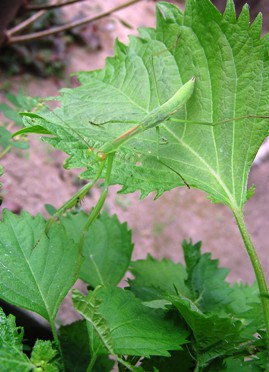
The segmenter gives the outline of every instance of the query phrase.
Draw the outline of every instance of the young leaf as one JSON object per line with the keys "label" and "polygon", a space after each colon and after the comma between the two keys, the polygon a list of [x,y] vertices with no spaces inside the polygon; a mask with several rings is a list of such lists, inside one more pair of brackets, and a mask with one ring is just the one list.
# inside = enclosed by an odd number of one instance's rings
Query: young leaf
{"label": "young leaf", "polygon": [[131,263],[130,270],[136,279],[132,280],[129,280],[129,282],[131,289],[137,296],[145,301],[147,301],[165,298],[170,295],[175,295],[179,293],[185,296],[190,296],[190,292],[185,283],[187,276],[186,271],[182,264],[178,263],[176,264],[169,260],[163,259],[162,261],[158,261],[149,255],[146,260],[140,260]]}
{"label": "young leaf", "polygon": [[40,215],[33,217],[25,211],[19,216],[13,214],[7,210],[3,211],[3,219],[0,225],[0,265],[1,269],[0,284],[0,297],[13,304],[33,311],[41,315],[49,321],[52,322],[64,297],[72,286],[77,278],[78,269],[77,265],[79,257],[78,247],[68,238],[64,229],[56,223],[51,226],[47,237],[45,233],[45,219]]}
{"label": "young leaf", "polygon": [[[90,228],[87,233],[83,250],[83,254],[84,260],[79,272],[79,277],[93,287],[100,285],[117,285],[124,275],[128,267],[131,257],[133,246],[131,239],[131,233],[126,223],[121,225],[116,215],[111,217],[103,212]],[[60,219],[69,235],[74,241],[78,241],[83,227],[87,223],[88,215],[81,211],[79,214],[70,214]]]}
{"label": "young leaf", "polygon": [[23,337],[23,329],[20,327],[16,327],[15,318],[12,314],[6,317],[2,309],[0,309],[0,363],[2,371],[27,372],[34,367],[26,355],[22,351],[23,347],[22,343]]}
{"label": "young leaf", "polygon": [[[66,167],[87,167],[84,177],[91,178],[96,170],[91,165],[88,148],[93,147],[97,149],[105,142],[114,139],[142,120],[148,113],[168,100],[192,76],[196,77],[194,94],[184,108],[161,126],[161,132],[168,142],[161,147],[160,159],[175,171],[170,170],[157,160],[155,130],[149,130],[121,146],[115,159],[111,183],[123,184],[123,192],[131,192],[140,189],[143,197],[155,190],[158,195],[183,183],[179,173],[189,185],[207,192],[214,201],[224,203],[235,209],[241,209],[247,198],[247,179],[251,164],[261,144],[268,133],[269,119],[256,118],[232,119],[244,116],[267,115],[269,111],[268,93],[269,73],[268,36],[260,40],[261,26],[261,16],[257,17],[253,24],[249,24],[248,8],[244,7],[240,16],[236,19],[233,3],[229,0],[224,15],[220,14],[209,0],[187,0],[184,14],[171,3],[157,3],[157,30],[141,30],[141,38],[131,37],[127,47],[117,42],[115,48],[115,58],[109,58],[103,70],[78,74],[82,86],[74,89],[64,89],[59,100],[63,106],[52,113],[45,113],[35,118],[33,125],[41,125],[56,136],[48,141],[71,156]],[[229,120],[214,127],[190,123],[189,121],[215,123],[225,120]],[[100,127],[90,123],[102,123],[108,121],[113,121]],[[174,119],[187,120],[182,123]]]}
{"label": "young leaf", "polygon": [[199,366],[206,366],[217,358],[231,354],[245,339],[241,337],[240,333],[244,330],[245,324],[241,320],[228,315],[207,314],[203,314],[199,309],[194,302],[184,297],[178,298],[170,296],[170,299],[173,304],[178,310],[180,314],[185,320],[192,331],[194,339],[192,347],[194,348]]}
{"label": "young leaf", "polygon": [[0,111],[2,111],[6,118],[10,119],[12,121],[17,125],[22,125],[22,119],[20,115],[19,116],[19,111],[24,110],[31,110],[37,105],[40,100],[39,97],[30,97],[24,94],[25,93],[21,90],[20,89],[17,95],[11,94],[13,93],[8,93],[4,96],[8,99],[11,104],[12,105],[4,103],[0,104]]}
{"label": "young leaf", "polygon": [[225,311],[225,306],[231,302],[230,297],[232,290],[227,282],[224,281],[229,271],[228,269],[218,268],[218,260],[211,260],[211,254],[207,253],[201,254],[200,247],[201,249],[201,243],[194,244],[184,241],[183,244],[184,255],[188,276],[186,283],[191,292],[191,297],[195,302],[199,309],[206,313],[213,312],[217,314],[221,311]]}
{"label": "young leaf", "polygon": [[173,304],[179,311],[193,332],[194,342],[194,348],[197,360],[200,366],[206,366],[211,363],[214,363],[216,369],[217,360],[221,360],[221,356],[230,355],[236,350],[236,355],[248,355],[248,349],[245,342],[254,342],[254,334],[260,330],[264,325],[263,315],[259,301],[257,284],[252,286],[242,285],[238,285],[230,286],[225,280],[228,271],[222,268],[218,268],[218,261],[211,259],[209,253],[201,254],[201,242],[194,245],[185,241],[183,243],[184,256],[186,263],[186,269],[188,276],[185,282],[189,289],[191,294],[189,298],[181,295],[177,297],[171,295],[170,299]]}
{"label": "young leaf", "polygon": [[167,312],[151,309],[145,306],[131,293],[122,289],[114,287],[98,288],[92,293],[85,297],[75,291],[73,298],[75,307],[86,319],[91,327],[102,341],[109,353],[115,353],[119,355],[132,355],[143,356],[156,355],[169,356],[168,350],[177,350],[181,349],[180,345],[186,343],[187,332],[181,326],[177,325],[164,316]]}
{"label": "young leaf", "polygon": [[32,351],[31,356],[31,362],[36,366],[37,370],[40,368],[40,370],[47,372],[55,372],[59,371],[58,358],[58,351],[53,348],[51,342],[49,341],[37,340]]}

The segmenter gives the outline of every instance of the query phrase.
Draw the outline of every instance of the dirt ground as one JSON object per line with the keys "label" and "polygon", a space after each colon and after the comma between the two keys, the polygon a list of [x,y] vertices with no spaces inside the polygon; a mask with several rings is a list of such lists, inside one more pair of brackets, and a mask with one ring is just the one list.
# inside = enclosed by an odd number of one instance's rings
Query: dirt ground
{"label": "dirt ground", "polygon": [[[244,281],[250,283],[254,280],[254,274],[233,217],[228,208],[224,206],[211,204],[203,192],[192,189],[179,188],[166,193],[156,201],[152,195],[141,201],[138,194],[121,195],[117,194],[118,187],[111,187],[106,208],[112,214],[117,213],[121,221],[127,221],[129,226],[133,231],[133,239],[135,246],[133,259],[145,258],[148,252],[157,258],[171,258],[176,261],[182,261],[181,242],[185,239],[190,239],[194,242],[201,240],[203,244],[203,251],[211,251],[213,257],[220,259],[220,265],[231,269],[229,281]],[[44,213],[44,204],[49,203],[57,207],[67,200],[78,188],[75,172],[65,171],[62,167],[64,155],[42,143],[36,138],[31,138],[31,146],[29,151],[24,152],[12,151],[2,161],[6,171],[3,177],[4,189],[4,206],[16,210],[23,208],[34,214],[38,212]],[[65,79],[59,80],[54,77],[42,79],[29,75],[11,78],[8,82],[14,93],[22,86],[30,95],[56,95],[59,88],[66,85],[69,73],[81,70],[90,70],[103,67],[106,56],[113,55],[113,47],[116,36],[123,42],[128,42],[127,34],[135,32],[125,28],[114,16],[101,21],[99,36],[102,49],[91,51],[88,47],[73,46],[68,49],[68,66]],[[250,177],[250,184],[256,184],[256,192],[245,208],[247,224],[267,276],[269,280],[269,260],[268,249],[269,215],[268,207],[269,203],[269,163],[265,160],[258,166],[253,167]],[[135,28],[143,26],[155,26],[155,3],[143,1],[116,14],[127,20]],[[98,189],[82,204],[86,209],[93,205],[98,196]],[[109,9],[123,2],[118,0],[102,1],[102,10]],[[98,1],[91,1],[89,10],[98,9]],[[3,73],[0,80],[3,85],[8,84]],[[73,14],[70,7],[67,14]],[[84,1],[84,10],[88,3]]]}

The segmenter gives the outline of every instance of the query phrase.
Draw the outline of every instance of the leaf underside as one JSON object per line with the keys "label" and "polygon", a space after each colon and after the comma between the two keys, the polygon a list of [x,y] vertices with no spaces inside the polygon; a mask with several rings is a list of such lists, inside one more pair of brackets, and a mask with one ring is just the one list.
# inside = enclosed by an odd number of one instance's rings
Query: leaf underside
{"label": "leaf underside", "polygon": [[[27,126],[40,125],[55,136],[46,140],[70,155],[66,168],[85,167],[84,178],[92,178],[99,164],[93,164],[87,148],[92,147],[98,149],[104,143],[112,140],[140,122],[146,114],[165,102],[191,77],[196,76],[195,92],[184,108],[174,115],[172,119],[214,123],[244,116],[266,115],[269,111],[268,92],[269,75],[268,54],[268,37],[261,38],[261,16],[250,25],[248,8],[244,7],[237,20],[232,1],[228,1],[225,13],[221,15],[209,0],[187,0],[184,14],[174,5],[167,3],[157,3],[157,29],[140,29],[140,38],[131,36],[128,47],[116,41],[114,58],[108,58],[104,70],[79,73],[80,88],[62,90],[59,100],[62,106],[51,112],[46,111],[25,120]],[[254,157],[267,134],[269,121],[265,119],[244,118],[210,126],[168,120],[160,125],[160,132],[166,143],[160,146],[160,163],[157,159],[157,146],[154,128],[144,132],[118,148],[110,183],[123,185],[122,192],[133,192],[140,189],[142,198],[154,190],[158,196],[165,191],[184,184],[179,173],[190,186],[206,191],[213,201],[226,204],[235,209],[243,206],[247,198],[247,178]],[[113,121],[98,127],[89,122],[101,123]],[[172,170],[162,164],[167,164]]]}

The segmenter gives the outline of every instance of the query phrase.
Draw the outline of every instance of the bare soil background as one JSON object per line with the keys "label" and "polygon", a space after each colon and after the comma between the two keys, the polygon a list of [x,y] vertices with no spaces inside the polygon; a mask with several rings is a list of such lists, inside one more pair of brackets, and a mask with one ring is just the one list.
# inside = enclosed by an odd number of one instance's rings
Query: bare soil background
{"label": "bare soil background", "polygon": [[[220,266],[227,267],[232,270],[227,278],[231,281],[242,281],[250,283],[254,280],[254,274],[230,209],[224,206],[211,204],[204,192],[193,189],[178,188],[166,193],[156,201],[153,194],[143,200],[139,200],[139,193],[124,195],[117,194],[119,187],[111,187],[105,208],[111,214],[116,213],[122,222],[126,221],[133,232],[133,240],[135,244],[133,259],[145,258],[148,253],[159,259],[163,257],[170,258],[176,261],[182,261],[181,242],[185,239],[190,239],[194,242],[202,240],[203,251],[211,251],[213,257],[220,260]],[[28,151],[13,151],[5,156],[1,163],[5,166],[5,173],[2,179],[4,186],[4,201],[3,206],[18,211],[23,208],[34,214],[40,212],[45,214],[44,204],[48,203],[58,207],[76,192],[80,184],[74,171],[67,171],[62,168],[65,156],[32,136],[30,140],[31,146]],[[103,19],[98,25],[97,41],[101,48],[97,50],[91,50],[90,47],[72,45],[65,54],[69,64],[63,80],[53,77],[42,79],[29,74],[7,78],[4,71],[0,72],[0,76],[2,88],[8,86],[11,92],[17,92],[19,87],[23,87],[28,94],[43,96],[56,95],[59,88],[71,85],[68,75],[81,70],[91,70],[103,67],[107,56],[112,55],[115,37],[128,44],[127,36],[139,27],[155,27],[155,6],[153,2],[144,1],[118,12],[117,15],[133,26],[134,30],[127,29],[114,17]],[[269,164],[266,159],[261,165],[253,167],[250,176],[250,184],[256,184],[256,192],[245,208],[247,224],[269,281],[268,235],[269,231]],[[98,0],[70,6],[65,10],[67,18],[73,16],[83,5],[83,11],[87,10],[91,13],[109,9],[124,2],[117,0],[99,2]],[[93,206],[98,197],[99,190],[95,189],[82,205],[86,210]]]}

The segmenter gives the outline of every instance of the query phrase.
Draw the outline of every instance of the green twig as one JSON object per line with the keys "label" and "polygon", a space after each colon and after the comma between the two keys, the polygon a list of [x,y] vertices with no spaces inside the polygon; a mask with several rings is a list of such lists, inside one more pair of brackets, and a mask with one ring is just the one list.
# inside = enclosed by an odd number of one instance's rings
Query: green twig
{"label": "green twig", "polygon": [[233,210],[234,215],[242,237],[250,259],[254,270],[259,289],[261,301],[262,306],[264,315],[266,329],[267,335],[267,341],[269,341],[269,301],[268,297],[269,293],[263,270],[256,251],[254,246],[251,240],[246,224],[245,224],[243,212],[240,210]]}

